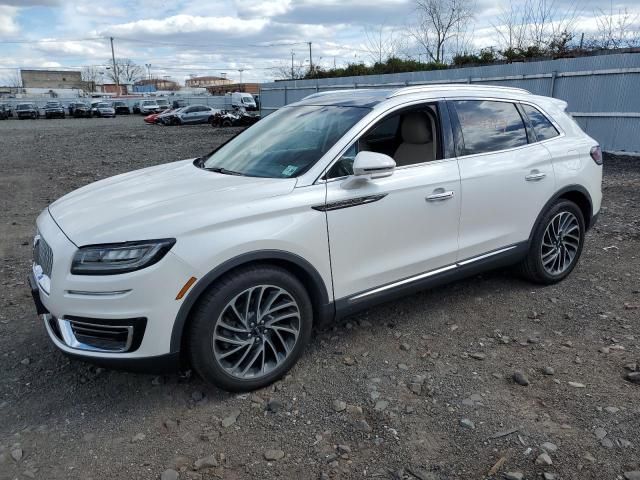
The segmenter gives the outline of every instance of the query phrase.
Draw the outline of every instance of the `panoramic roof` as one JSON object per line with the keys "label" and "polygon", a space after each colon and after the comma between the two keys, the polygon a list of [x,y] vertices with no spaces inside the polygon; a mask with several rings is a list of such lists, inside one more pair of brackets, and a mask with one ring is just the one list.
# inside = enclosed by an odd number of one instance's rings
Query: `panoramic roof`
{"label": "panoramic roof", "polygon": [[346,90],[322,92],[308,96],[300,101],[295,103],[295,105],[331,105],[335,106],[372,107],[383,101],[391,95],[396,89],[344,89]]}

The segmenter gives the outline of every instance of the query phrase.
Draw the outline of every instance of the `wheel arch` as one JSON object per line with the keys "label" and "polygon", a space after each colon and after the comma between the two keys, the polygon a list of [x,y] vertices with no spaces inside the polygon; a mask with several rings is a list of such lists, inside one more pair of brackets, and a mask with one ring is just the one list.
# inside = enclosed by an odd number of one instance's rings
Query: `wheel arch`
{"label": "wheel arch", "polygon": [[220,277],[246,265],[267,264],[278,266],[287,270],[302,282],[311,297],[314,313],[314,324],[324,324],[332,319],[335,313],[333,304],[330,300],[329,293],[321,275],[307,260],[293,253],[277,250],[263,250],[243,254],[226,261],[209,272],[198,281],[183,301],[173,324],[170,347],[172,352],[182,351],[193,308],[202,296]]}
{"label": "wheel arch", "polygon": [[569,185],[557,191],[547,202],[541,210],[530,232],[529,239],[529,244],[531,241],[534,233],[546,211],[556,202],[561,199],[569,200],[575,203],[580,209],[583,215],[585,224],[585,230],[587,230],[591,227],[593,216],[593,205],[591,197],[586,188],[580,185]]}

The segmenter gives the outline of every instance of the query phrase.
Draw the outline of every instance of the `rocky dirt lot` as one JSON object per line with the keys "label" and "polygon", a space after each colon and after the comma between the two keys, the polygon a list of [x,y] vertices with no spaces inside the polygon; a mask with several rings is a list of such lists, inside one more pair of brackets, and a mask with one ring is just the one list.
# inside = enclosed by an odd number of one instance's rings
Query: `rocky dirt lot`
{"label": "rocky dirt lot", "polygon": [[640,479],[640,469],[640,386],[624,379],[640,359],[640,159],[607,158],[604,184],[605,202],[597,227],[589,233],[581,262],[569,279],[553,287],[533,286],[504,271],[490,273],[373,308],[315,336],[304,357],[286,378],[269,388],[246,395],[233,395],[211,388],[189,373],[159,377],[105,370],[67,359],[52,346],[34,309],[26,284],[35,218],[46,205],[67,192],[95,180],[137,168],[202,154],[229,137],[235,130],[217,131],[207,126],[165,128],[145,125],[139,118],[0,121],[0,257],[0,479],[268,479],[367,478],[436,480],[455,479]]}

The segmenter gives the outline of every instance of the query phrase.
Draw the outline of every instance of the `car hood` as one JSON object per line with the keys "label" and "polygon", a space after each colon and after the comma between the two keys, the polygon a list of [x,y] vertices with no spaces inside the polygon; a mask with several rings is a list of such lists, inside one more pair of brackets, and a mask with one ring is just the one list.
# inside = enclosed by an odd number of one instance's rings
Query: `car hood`
{"label": "car hood", "polygon": [[212,227],[223,221],[233,221],[243,215],[251,215],[264,199],[287,194],[295,187],[296,179],[277,179],[249,177],[221,174],[200,169],[193,165],[193,160],[185,160],[122,174],[93,183],[63,196],[49,207],[50,214],[69,239],[79,246],[92,244],[175,237],[187,232]]}

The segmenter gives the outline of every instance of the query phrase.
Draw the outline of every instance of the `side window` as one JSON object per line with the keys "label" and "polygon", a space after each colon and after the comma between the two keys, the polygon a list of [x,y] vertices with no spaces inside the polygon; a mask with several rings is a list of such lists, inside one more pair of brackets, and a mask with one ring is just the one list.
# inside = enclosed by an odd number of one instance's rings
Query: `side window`
{"label": "side window", "polygon": [[488,101],[480,100],[453,101],[454,102],[464,141],[464,155],[468,155],[498,151],[512,148],[528,144],[526,130],[523,120],[514,104],[509,102]]}
{"label": "side window", "polygon": [[388,116],[380,120],[347,149],[340,159],[334,164],[326,175],[327,179],[353,175],[353,163],[358,151],[369,151],[386,154],[395,160],[398,167],[418,164],[442,158],[441,153],[439,127],[439,122],[436,104],[430,104],[406,109]]}
{"label": "side window", "polygon": [[560,134],[557,130],[546,116],[536,108],[522,103],[522,107],[530,121],[536,135],[538,141],[541,141],[556,137]]}

